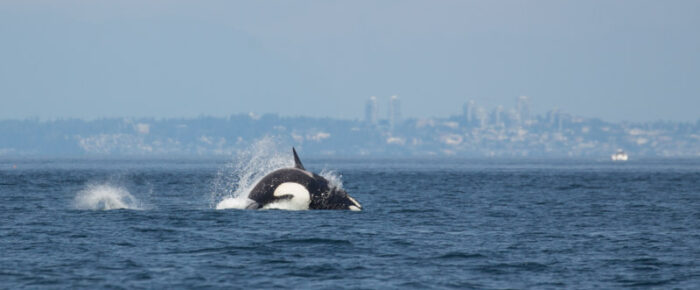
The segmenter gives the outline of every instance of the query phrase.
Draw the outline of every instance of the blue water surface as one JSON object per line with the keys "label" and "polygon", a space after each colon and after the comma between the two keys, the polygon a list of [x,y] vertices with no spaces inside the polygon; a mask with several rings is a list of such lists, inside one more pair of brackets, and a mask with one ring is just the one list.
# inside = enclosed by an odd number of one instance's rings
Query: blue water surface
{"label": "blue water surface", "polygon": [[[345,189],[364,206],[363,212],[337,211],[278,211],[216,210],[212,208],[212,184],[228,160],[202,159],[124,160],[76,159],[0,159],[0,288],[38,287],[69,288],[293,288],[352,289],[461,288],[494,289],[517,288],[700,288],[700,160],[634,160],[624,163],[588,160],[501,160],[417,159],[413,160],[309,159],[304,164],[311,170],[333,169],[341,174]],[[136,201],[127,209],[103,210],[77,207],[75,198],[93,185],[101,185],[126,190]]]}

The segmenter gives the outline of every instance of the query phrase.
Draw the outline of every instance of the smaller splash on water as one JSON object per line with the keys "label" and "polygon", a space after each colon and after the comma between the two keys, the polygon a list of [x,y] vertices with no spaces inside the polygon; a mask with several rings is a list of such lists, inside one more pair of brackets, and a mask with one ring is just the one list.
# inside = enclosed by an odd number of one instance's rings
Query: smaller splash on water
{"label": "smaller splash on water", "polygon": [[89,184],[86,188],[78,192],[74,200],[74,205],[76,209],[95,210],[131,209],[143,209],[142,204],[123,187],[106,184]]}

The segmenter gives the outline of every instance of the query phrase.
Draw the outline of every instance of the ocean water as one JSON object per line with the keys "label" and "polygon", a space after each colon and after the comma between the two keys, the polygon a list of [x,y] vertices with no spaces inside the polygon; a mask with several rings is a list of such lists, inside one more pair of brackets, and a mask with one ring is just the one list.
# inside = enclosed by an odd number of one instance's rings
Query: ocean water
{"label": "ocean water", "polygon": [[700,160],[633,160],[622,164],[605,160],[511,160],[427,159],[407,160],[315,159],[303,160],[311,171],[333,170],[345,189],[363,205],[364,211],[277,211],[215,210],[215,203],[236,191],[236,165],[224,158],[217,160],[0,159],[0,288],[180,288],[236,288],[349,289],[466,288],[489,289],[524,288],[670,288],[700,289]]}

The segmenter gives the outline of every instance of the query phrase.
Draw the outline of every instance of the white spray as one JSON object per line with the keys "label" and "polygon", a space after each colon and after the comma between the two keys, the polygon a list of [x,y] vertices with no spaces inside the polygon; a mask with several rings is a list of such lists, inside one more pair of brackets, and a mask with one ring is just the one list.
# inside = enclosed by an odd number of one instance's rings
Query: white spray
{"label": "white spray", "polygon": [[211,206],[217,209],[245,209],[252,201],[247,196],[260,179],[269,173],[280,168],[292,167],[294,163],[291,154],[291,148],[284,150],[277,146],[277,142],[271,137],[265,137],[253,144],[248,150],[240,151],[231,163],[219,170],[213,183],[211,197]]}
{"label": "white spray", "polygon": [[74,207],[78,209],[93,210],[133,209],[143,209],[143,205],[134,196],[130,194],[126,188],[109,184],[88,184],[85,189],[82,190],[77,193],[74,199]]}
{"label": "white spray", "polygon": [[332,188],[343,189],[342,175],[335,171],[331,170],[324,169],[318,174],[328,180],[329,186]]}

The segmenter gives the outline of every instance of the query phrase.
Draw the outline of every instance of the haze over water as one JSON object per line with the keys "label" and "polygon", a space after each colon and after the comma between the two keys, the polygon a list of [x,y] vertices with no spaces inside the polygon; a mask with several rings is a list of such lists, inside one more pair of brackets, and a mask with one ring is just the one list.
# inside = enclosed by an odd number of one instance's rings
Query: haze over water
{"label": "haze over water", "polygon": [[491,109],[499,105],[508,106],[518,95],[533,97],[533,112],[541,114],[556,107],[568,113],[611,121],[697,121],[700,104],[700,40],[699,1],[553,1],[517,2],[472,1],[305,1],[270,3],[255,1],[216,1],[203,3],[184,1],[35,1],[7,0],[0,2],[0,102],[0,119],[137,117],[174,118],[205,115],[222,116],[241,113],[276,113],[286,116],[331,117],[345,119],[361,118],[365,98],[372,96],[383,98],[398,94],[404,101],[403,116],[421,118],[455,114],[469,98]]}
{"label": "haze over water", "polygon": [[[335,211],[275,211],[215,210],[211,204],[212,191],[222,170],[226,174],[229,162],[218,160],[58,160],[54,159],[12,160],[0,160],[0,267],[0,288],[36,287],[83,288],[127,287],[166,288],[170,287],[387,288],[468,288],[491,289],[514,288],[696,288],[700,283],[698,267],[700,240],[700,163],[696,161],[637,161],[620,163],[586,161],[486,160],[363,160],[305,159],[306,167],[317,172],[325,168],[335,169],[342,177],[343,187],[364,206],[363,212]],[[96,202],[89,207],[83,197],[98,195],[126,202],[120,206]]]}

